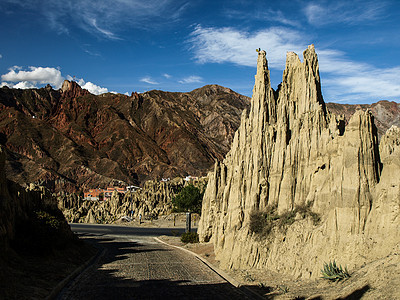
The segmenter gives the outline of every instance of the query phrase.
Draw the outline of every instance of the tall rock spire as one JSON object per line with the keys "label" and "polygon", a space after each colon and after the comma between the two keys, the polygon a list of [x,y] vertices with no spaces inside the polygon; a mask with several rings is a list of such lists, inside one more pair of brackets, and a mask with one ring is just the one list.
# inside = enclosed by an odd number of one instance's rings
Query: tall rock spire
{"label": "tall rock spire", "polygon": [[[358,112],[351,119],[347,127],[343,128],[343,120],[327,112],[322,96],[317,55],[312,44],[303,52],[304,62],[293,52],[288,53],[281,86],[277,97],[270,85],[270,80],[265,51],[259,51],[250,113],[243,113],[240,127],[236,133],[230,150],[223,162],[217,162],[209,177],[209,181],[203,201],[202,215],[198,230],[201,241],[212,240],[222,267],[235,268],[254,266],[277,269],[300,276],[318,276],[319,269],[324,260],[334,259],[332,249],[344,249],[348,243],[352,243],[358,254],[350,253],[343,255],[349,264],[354,264],[366,248],[360,242],[370,221],[370,214],[381,168],[375,126],[370,112]],[[261,238],[249,229],[255,211],[265,213],[274,210],[274,217],[293,215],[294,223],[286,229],[286,236],[283,240],[281,229],[273,228],[268,236]],[[319,216],[321,222],[317,225],[313,223],[310,216]],[[291,254],[295,251],[305,254],[303,259]],[[308,212],[302,215],[298,213],[302,208]]]}

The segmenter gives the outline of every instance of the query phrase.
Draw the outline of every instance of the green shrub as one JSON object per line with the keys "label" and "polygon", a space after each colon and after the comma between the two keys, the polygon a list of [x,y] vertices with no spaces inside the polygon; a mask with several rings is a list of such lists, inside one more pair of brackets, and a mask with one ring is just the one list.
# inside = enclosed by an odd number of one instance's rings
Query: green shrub
{"label": "green shrub", "polygon": [[201,210],[203,195],[199,188],[195,187],[192,183],[186,186],[172,199],[173,209],[174,212],[185,212],[189,211],[194,212],[200,214]]}
{"label": "green shrub", "polygon": [[325,263],[323,269],[321,269],[322,276],[321,278],[336,282],[350,277],[350,275],[346,266],[343,270],[341,266],[337,266],[335,260],[333,262]]}
{"label": "green shrub", "polygon": [[181,235],[181,241],[184,243],[198,243],[199,241],[199,237],[197,233],[195,232],[186,232]]}

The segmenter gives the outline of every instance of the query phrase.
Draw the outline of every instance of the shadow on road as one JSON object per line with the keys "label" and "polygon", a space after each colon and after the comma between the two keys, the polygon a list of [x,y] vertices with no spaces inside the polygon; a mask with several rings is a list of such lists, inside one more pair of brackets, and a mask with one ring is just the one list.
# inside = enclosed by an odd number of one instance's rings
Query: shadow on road
{"label": "shadow on road", "polygon": [[[211,283],[205,279],[204,275],[200,273],[199,278],[193,279],[193,271],[179,268],[179,262],[173,263],[156,261],[161,256],[169,258],[176,261],[176,250],[171,250],[164,246],[156,244],[150,246],[141,244],[140,242],[121,240],[95,234],[83,234],[84,240],[98,247],[107,249],[104,255],[98,258],[97,262],[85,271],[60,293],[57,299],[186,299],[257,299],[254,295],[250,296],[241,289],[236,288],[227,282]],[[185,272],[192,275],[190,280],[176,278],[185,278]],[[142,261],[152,259],[146,263]],[[201,269],[202,265],[196,269]]]}

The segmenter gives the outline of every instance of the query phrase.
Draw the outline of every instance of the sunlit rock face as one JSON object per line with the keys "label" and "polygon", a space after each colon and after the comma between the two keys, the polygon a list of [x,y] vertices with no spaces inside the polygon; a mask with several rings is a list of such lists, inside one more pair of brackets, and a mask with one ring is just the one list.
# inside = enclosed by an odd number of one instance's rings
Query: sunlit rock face
{"label": "sunlit rock face", "polygon": [[[328,111],[322,97],[317,55],[312,44],[303,53],[303,63],[295,53],[288,53],[281,86],[276,93],[271,87],[265,51],[259,51],[251,107],[249,113],[244,112],[230,150],[223,161],[216,162],[214,169],[209,175],[209,180],[203,203],[199,234],[202,241],[213,240],[217,257],[224,268],[240,268],[251,267],[266,268],[300,277],[318,277],[323,262],[336,259],[352,268],[389,253],[400,240],[398,229],[400,224],[399,207],[399,179],[399,132],[395,130],[388,132],[390,137],[383,136],[381,144],[385,143],[385,158],[381,160],[374,118],[370,111],[356,111],[348,122]],[[282,221],[284,216],[292,215],[290,222],[273,227],[268,235],[261,236],[250,229],[253,212],[272,210]]]}

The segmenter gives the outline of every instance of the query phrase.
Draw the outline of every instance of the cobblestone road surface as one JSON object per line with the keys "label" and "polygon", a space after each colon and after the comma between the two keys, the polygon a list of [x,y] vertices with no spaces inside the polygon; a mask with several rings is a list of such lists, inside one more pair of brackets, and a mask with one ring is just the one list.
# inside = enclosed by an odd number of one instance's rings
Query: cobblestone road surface
{"label": "cobblestone road surface", "polygon": [[197,258],[181,250],[157,243],[152,237],[128,237],[104,235],[87,235],[82,237],[104,248],[103,253],[94,264],[85,271],[63,290],[57,299],[185,299],[251,299],[239,289],[231,285]]}

